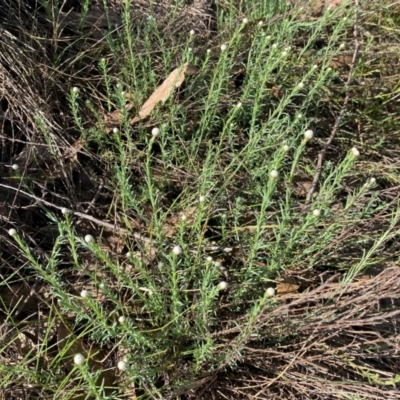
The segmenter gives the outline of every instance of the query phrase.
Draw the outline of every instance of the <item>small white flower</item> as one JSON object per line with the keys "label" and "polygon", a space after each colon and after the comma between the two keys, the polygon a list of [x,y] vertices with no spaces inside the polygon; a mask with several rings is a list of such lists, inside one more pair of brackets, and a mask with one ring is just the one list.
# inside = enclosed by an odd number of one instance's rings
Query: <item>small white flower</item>
{"label": "small white flower", "polygon": [[114,128],[113,129],[113,133],[115,134],[119,133],[119,129],[116,127]]}
{"label": "small white flower", "polygon": [[372,177],[369,182],[371,185],[377,184],[376,183],[376,178]]}
{"label": "small white flower", "polygon": [[304,139],[307,141],[312,139],[314,135],[314,134],[313,130],[309,129],[304,132]]}
{"label": "small white flower", "polygon": [[284,145],[283,147],[283,151],[286,152],[288,152],[290,148],[288,145]]}
{"label": "small white flower", "polygon": [[272,46],[272,48],[276,49],[278,46],[275,42]]}
{"label": "small white flower", "polygon": [[188,47],[188,52],[191,52],[192,51],[192,47]]}
{"label": "small white flower", "polygon": [[304,89],[305,84],[302,82],[301,81],[298,85],[298,88],[302,89],[303,87]]}
{"label": "small white flower", "polygon": [[314,64],[312,68],[314,69],[314,70],[318,68],[318,65]]}
{"label": "small white flower", "polygon": [[120,360],[117,364],[117,368],[121,371],[125,371],[127,368],[127,364],[126,362],[121,360],[121,362]]}
{"label": "small white flower", "polygon": [[333,70],[331,69],[333,68],[329,67],[327,68],[327,72],[329,72]]}
{"label": "small white flower", "polygon": [[126,254],[126,257],[129,258],[130,258],[132,254],[131,253],[129,250]]}
{"label": "small white flower", "polygon": [[259,21],[258,24],[259,26],[263,26],[263,21]]}
{"label": "small white flower", "polygon": [[355,147],[354,146],[351,150],[352,154],[356,157],[358,157],[360,154],[359,150]]}
{"label": "small white flower", "polygon": [[275,295],[275,289],[271,287],[270,287],[266,289],[266,294],[270,297],[276,296]]}
{"label": "small white flower", "polygon": [[85,357],[81,354],[79,353],[74,356],[74,363],[77,365],[83,365],[85,361]]}
{"label": "small white flower", "polygon": [[345,45],[343,42],[342,44],[340,44],[339,48],[342,49],[346,46]]}
{"label": "small white flower", "polygon": [[199,198],[199,202],[205,202],[206,198],[204,195],[201,195]]}
{"label": "small white flower", "polygon": [[343,21],[347,21],[347,17],[343,17]]}
{"label": "small white flower", "polygon": [[319,217],[321,215],[321,211],[318,209],[314,209],[313,212],[313,216],[315,217]]}
{"label": "small white flower", "polygon": [[102,59],[101,57],[101,63],[105,63],[106,61],[107,60],[103,57]]}
{"label": "small white flower", "polygon": [[154,17],[152,15],[148,15],[147,18],[148,21],[154,20]]}
{"label": "small white flower", "polygon": [[242,107],[242,103],[240,102],[238,102],[236,106],[237,108],[241,108]]}
{"label": "small white flower", "polygon": [[12,237],[16,236],[17,234],[17,233],[16,229],[12,228],[8,231],[8,234]]}
{"label": "small white flower", "polygon": [[158,127],[154,127],[152,130],[152,135],[154,138],[159,136],[161,131],[160,130]]}
{"label": "small white flower", "polygon": [[19,170],[19,165],[17,164],[13,164],[11,167],[12,169],[16,171]]}
{"label": "small white flower", "polygon": [[122,358],[122,362],[123,361],[127,363],[128,361],[128,357],[126,355]]}
{"label": "small white flower", "polygon": [[300,119],[304,116],[302,115],[304,114],[301,113],[297,114],[296,118],[299,119]]}
{"label": "small white flower", "polygon": [[103,282],[99,284],[99,288],[103,290],[107,287],[106,286],[104,282]]}
{"label": "small white flower", "polygon": [[288,52],[287,51],[283,51],[282,54],[283,57],[287,56]]}
{"label": "small white flower", "polygon": [[80,296],[84,298],[86,298],[90,297],[90,293],[86,290],[82,290],[80,293]]}
{"label": "small white flower", "polygon": [[243,18],[243,22],[242,20],[243,24],[247,24],[249,22],[248,19],[249,18]]}
{"label": "small white flower", "polygon": [[279,172],[276,170],[272,170],[270,173],[270,177],[273,179],[277,178],[279,176]]}
{"label": "small white flower", "polygon": [[271,39],[271,35],[269,35],[265,37],[267,38],[265,39],[270,40]]}
{"label": "small white flower", "polygon": [[180,255],[182,252],[182,248],[178,245],[176,246],[174,246],[172,250],[173,254],[176,255]]}
{"label": "small white flower", "polygon": [[187,219],[187,217],[184,213],[182,216],[181,214],[181,219],[182,221],[186,221]]}
{"label": "small white flower", "polygon": [[211,53],[211,49],[207,49],[207,53],[210,54]]}
{"label": "small white flower", "polygon": [[224,44],[222,45],[221,46],[221,51],[226,51],[227,50],[227,46],[228,45]]}
{"label": "small white flower", "polygon": [[67,208],[63,207],[61,210],[61,213],[64,214],[64,215],[69,213],[69,210]]}
{"label": "small white flower", "polygon": [[218,286],[219,290],[226,290],[228,287],[228,283],[226,281],[223,281],[219,282]]}
{"label": "small white flower", "polygon": [[214,259],[210,256],[209,255],[206,259],[206,261],[211,263],[213,260]]}
{"label": "small white flower", "polygon": [[72,90],[73,93],[78,93],[79,92],[79,88],[77,87],[73,87]]}
{"label": "small white flower", "polygon": [[195,35],[195,31],[192,29],[191,31],[190,29],[190,34],[191,36]]}
{"label": "small white flower", "polygon": [[118,322],[121,324],[125,323],[126,319],[125,316],[121,316],[118,318]]}
{"label": "small white flower", "polygon": [[84,239],[86,243],[89,243],[87,244],[94,242],[94,237],[91,235],[86,235]]}

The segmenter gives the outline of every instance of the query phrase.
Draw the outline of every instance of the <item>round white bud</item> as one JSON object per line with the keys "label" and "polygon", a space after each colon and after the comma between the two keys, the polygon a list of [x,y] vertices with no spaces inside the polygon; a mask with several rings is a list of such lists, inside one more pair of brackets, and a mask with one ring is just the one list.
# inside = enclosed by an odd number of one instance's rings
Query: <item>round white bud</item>
{"label": "round white bud", "polygon": [[351,150],[352,154],[356,157],[358,157],[360,154],[359,150],[355,147],[354,146]]}
{"label": "round white bud", "polygon": [[249,18],[243,18],[242,22],[244,23],[242,24],[247,24],[249,22],[248,19]]}
{"label": "round white bud", "polygon": [[182,216],[181,214],[181,219],[182,221],[186,221],[187,219],[187,217],[184,213]]}
{"label": "round white bud", "polygon": [[218,286],[219,290],[226,290],[228,287],[228,283],[226,281],[223,281],[219,282]]}
{"label": "round white bud", "polygon": [[314,209],[313,212],[313,216],[315,217],[319,217],[321,215],[321,211],[318,209]]}
{"label": "round white bud", "polygon": [[195,35],[195,31],[193,30],[194,29],[190,30],[189,34],[192,36]]}
{"label": "round white bud", "polygon": [[127,368],[127,363],[124,361],[122,360],[117,363],[117,368],[121,371],[125,371]]}
{"label": "round white bud", "polygon": [[271,297],[275,296],[275,289],[271,287],[270,287],[266,289],[266,292],[267,296]]}
{"label": "round white bud", "polygon": [[86,298],[90,297],[90,293],[86,290],[82,290],[80,293],[80,296],[84,298]]}
{"label": "round white bud", "polygon": [[89,243],[87,244],[94,242],[94,237],[91,235],[86,235],[84,239],[86,243]]}
{"label": "round white bud", "polygon": [[126,319],[125,316],[121,316],[118,318],[118,322],[121,324],[125,323]]}
{"label": "round white bud", "polygon": [[211,263],[213,260],[214,259],[210,256],[209,255],[206,259],[206,261]]}
{"label": "round white bud", "polygon": [[199,198],[199,202],[205,202],[206,198],[204,195],[201,195]]}
{"label": "round white bud", "polygon": [[263,21],[259,21],[258,24],[260,26],[264,25],[263,24]]}
{"label": "round white bud", "polygon": [[8,231],[8,234],[12,237],[16,236],[17,234],[17,233],[16,229],[12,228]]}
{"label": "round white bud", "polygon": [[226,51],[227,50],[227,46],[228,45],[224,44],[222,45],[221,46],[221,51]]}
{"label": "round white bud", "polygon": [[283,147],[283,151],[286,152],[288,152],[290,148],[288,145],[284,145]]}
{"label": "round white bud", "polygon": [[278,46],[275,42],[272,46],[272,48],[276,49]]}
{"label": "round white bud", "polygon": [[79,92],[79,88],[77,87],[73,87],[72,90],[73,93],[78,93]]}
{"label": "round white bud", "polygon": [[119,133],[119,129],[116,127],[114,128],[113,129],[113,133],[115,134]]}
{"label": "round white bud", "polygon": [[154,138],[159,136],[160,134],[160,129],[158,127],[154,127],[152,130],[152,135]]}
{"label": "round white bud", "polygon": [[282,54],[283,57],[287,56],[288,52],[287,51],[283,51]]}
{"label": "round white bud", "polygon": [[307,141],[313,138],[314,134],[313,130],[309,129],[304,132],[304,139]]}
{"label": "round white bud", "polygon": [[304,82],[300,82],[298,85],[298,88],[302,89],[302,87],[303,89],[305,85]]}
{"label": "round white bud", "polygon": [[178,245],[176,246],[174,246],[172,250],[173,254],[176,255],[180,255],[182,252],[182,248]]}
{"label": "round white bud", "polygon": [[13,164],[11,167],[12,169],[16,171],[19,170],[19,165],[17,164]]}
{"label": "round white bud", "polygon": [[74,356],[74,363],[77,365],[83,365],[85,361],[85,357],[81,354],[79,353]]}
{"label": "round white bud", "polygon": [[277,178],[279,176],[279,172],[276,170],[272,170],[270,173],[270,177],[273,179]]}
{"label": "round white bud", "polygon": [[61,210],[61,213],[64,214],[64,215],[69,213],[69,210],[67,208],[63,207]]}

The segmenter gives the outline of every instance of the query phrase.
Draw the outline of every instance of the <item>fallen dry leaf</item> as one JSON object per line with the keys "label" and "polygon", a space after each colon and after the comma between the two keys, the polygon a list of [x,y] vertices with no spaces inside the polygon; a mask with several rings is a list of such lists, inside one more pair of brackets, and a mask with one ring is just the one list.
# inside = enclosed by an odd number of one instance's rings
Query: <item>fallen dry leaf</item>
{"label": "fallen dry leaf", "polygon": [[296,280],[294,278],[290,277],[283,277],[277,284],[277,295],[283,295],[291,293],[297,292],[300,287],[300,285],[296,284]]}
{"label": "fallen dry leaf", "polygon": [[174,89],[180,86],[184,81],[186,72],[190,64],[186,63],[181,67],[177,68],[173,71],[170,74],[161,85],[157,88],[143,105],[139,111],[139,115],[131,120],[131,125],[143,119],[149,115],[153,110],[159,102],[165,102],[169,97]]}

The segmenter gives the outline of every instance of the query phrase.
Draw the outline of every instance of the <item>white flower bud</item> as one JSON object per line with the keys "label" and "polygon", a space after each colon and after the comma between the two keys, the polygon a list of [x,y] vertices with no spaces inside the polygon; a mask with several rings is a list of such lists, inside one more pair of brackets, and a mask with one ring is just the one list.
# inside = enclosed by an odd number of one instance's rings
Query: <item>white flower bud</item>
{"label": "white flower bud", "polygon": [[279,176],[279,172],[276,170],[272,170],[270,173],[270,177],[273,179],[277,178]]}
{"label": "white flower bud", "polygon": [[205,202],[206,198],[204,195],[201,195],[199,198],[199,202]]}
{"label": "white flower bud", "polygon": [[313,215],[314,217],[318,217],[322,214],[321,213],[319,209],[314,209],[313,211]]}
{"label": "white flower bud", "polygon": [[83,365],[85,361],[85,357],[81,354],[79,353],[74,356],[74,363],[77,365]]}
{"label": "white flower bud", "polygon": [[266,294],[270,297],[276,296],[275,295],[275,289],[271,287],[270,287],[266,289]]}
{"label": "white flower bud", "polygon": [[118,322],[121,324],[125,323],[126,319],[125,316],[121,316],[118,318]]}
{"label": "white flower bud", "polygon": [[86,290],[82,290],[80,293],[80,296],[84,298],[86,298],[90,297],[90,293]]}
{"label": "white flower bud", "polygon": [[226,290],[228,287],[228,283],[226,281],[223,281],[219,282],[218,286],[219,290]]}
{"label": "white flower bud", "polygon": [[16,236],[17,234],[17,233],[16,229],[12,228],[8,231],[8,234],[12,237]]}
{"label": "white flower bud", "polygon": [[249,22],[248,19],[249,18],[243,18],[243,22],[242,20],[243,24],[247,24]]}
{"label": "white flower bud", "polygon": [[176,255],[180,255],[182,252],[182,248],[178,245],[176,246],[174,246],[172,250],[173,254]]}
{"label": "white flower bud", "polygon": [[214,259],[210,256],[209,255],[206,259],[206,261],[211,263],[213,260]]}
{"label": "white flower bud", "polygon": [[94,239],[92,235],[86,235],[84,239],[86,243],[89,243],[87,244],[94,242]]}
{"label": "white flower bud", "polygon": [[121,362],[120,360],[117,364],[117,368],[121,371],[125,371],[127,368],[127,364],[126,362],[121,360]]}
{"label": "white flower bud", "polygon": [[190,30],[189,34],[190,32],[190,36],[191,36],[195,35],[195,31],[193,29],[191,30]]}
{"label": "white flower bud", "polygon": [[302,87],[303,89],[305,85],[304,82],[300,82],[298,85],[298,88],[302,89]]}
{"label": "white flower bud", "polygon": [[154,127],[152,130],[152,135],[154,138],[159,136],[160,134],[160,129],[158,127]]}
{"label": "white flower bud", "polygon": [[119,133],[119,129],[116,127],[114,128],[113,129],[113,133],[115,134]]}
{"label": "white flower bud", "polygon": [[17,164],[13,164],[11,167],[12,169],[16,171],[19,170],[19,165]]}
{"label": "white flower bud", "polygon": [[288,145],[284,145],[283,147],[283,151],[286,152],[288,152],[290,148]]}
{"label": "white flower bud", "polygon": [[64,215],[69,213],[69,210],[67,208],[63,207],[61,210],[61,213],[64,214]]}
{"label": "white flower bud", "polygon": [[312,139],[314,135],[314,133],[310,128],[308,131],[307,129],[304,133],[304,139],[307,141]]}
{"label": "white flower bud", "polygon": [[360,154],[359,150],[355,147],[354,146],[351,150],[352,154],[356,157],[358,157]]}
{"label": "white flower bud", "polygon": [[224,44],[222,45],[221,46],[221,51],[226,51],[227,50],[227,46],[228,45]]}
{"label": "white flower bud", "polygon": [[79,88],[77,87],[73,87],[72,90],[73,93],[78,93],[79,92]]}

